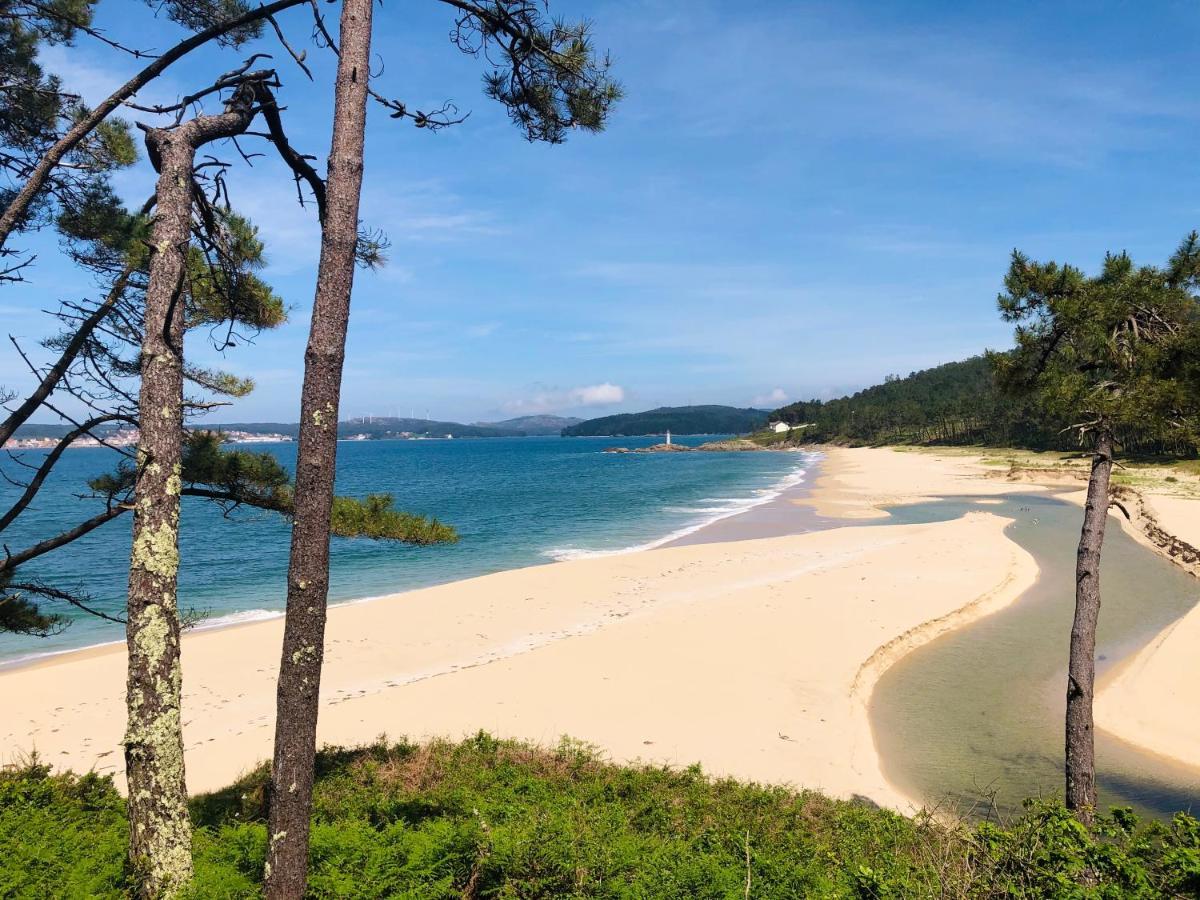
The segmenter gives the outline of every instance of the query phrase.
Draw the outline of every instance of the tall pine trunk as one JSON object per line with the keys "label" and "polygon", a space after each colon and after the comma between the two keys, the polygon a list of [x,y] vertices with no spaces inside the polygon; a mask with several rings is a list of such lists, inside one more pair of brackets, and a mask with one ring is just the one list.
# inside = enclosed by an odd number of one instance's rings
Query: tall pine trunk
{"label": "tall pine trunk", "polygon": [[340,54],[335,87],[332,144],[328,163],[327,204],[303,382],[285,627],[277,692],[277,713],[270,797],[267,859],[264,872],[268,898],[302,898],[305,890],[328,584],[330,527],[336,463],[337,427],[343,362],[356,255],[362,173],[373,0],[344,0],[340,24]]}
{"label": "tall pine trunk", "polygon": [[248,96],[239,91],[223,115],[199,117],[173,130],[150,130],[147,140],[159,167],[148,286],[145,299],[139,406],[138,463],[127,608],[127,724],[124,745],[128,790],[129,862],[140,896],[156,898],[176,894],[192,877],[191,834],[185,779],[181,714],[180,626],[177,592],[178,542],[183,434],[183,366],[184,296],[193,196],[193,164],[197,146],[245,130],[251,118]]}
{"label": "tall pine trunk", "polygon": [[1097,439],[1087,493],[1082,530],[1077,552],[1075,613],[1071,633],[1067,696],[1065,743],[1066,804],[1085,823],[1091,823],[1096,804],[1093,709],[1096,631],[1101,602],[1100,587],[1100,561],[1109,506],[1109,489],[1112,465],[1113,439],[1107,431],[1101,431]]}
{"label": "tall pine trunk", "polygon": [[180,627],[177,602],[178,535],[183,418],[182,401],[183,304],[180,296],[190,232],[193,149],[183,133],[157,132],[151,137],[161,157],[152,256],[145,308],[145,329],[141,357],[139,475],[136,486],[127,616],[128,667],[125,748],[130,834],[129,861],[145,897],[172,893],[192,877],[191,832],[186,802],[181,721]]}

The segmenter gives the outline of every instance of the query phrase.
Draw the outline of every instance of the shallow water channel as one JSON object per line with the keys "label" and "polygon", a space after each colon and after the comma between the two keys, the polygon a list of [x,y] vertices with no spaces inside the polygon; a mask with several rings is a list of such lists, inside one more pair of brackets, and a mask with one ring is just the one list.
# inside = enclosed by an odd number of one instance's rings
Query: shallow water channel
{"label": "shallow water channel", "polygon": [[[1074,566],[1082,509],[1045,493],[1001,497],[964,497],[890,508],[887,525],[950,520],[976,509],[1013,519],[1005,533],[1034,556],[1041,571],[1037,583],[1007,609],[939,638],[905,657],[882,676],[872,699],[871,720],[887,778],[930,806],[948,803],[967,815],[985,815],[991,811],[990,797],[1001,812],[1012,812],[1024,797],[1061,793],[1066,670],[1074,596]],[[1200,582],[1131,538],[1110,518],[1102,560],[1102,599],[1097,650],[1099,675],[1134,652],[1200,600]],[[1101,731],[1096,734],[1100,806],[1123,805],[1157,816],[1200,807],[1200,769],[1180,765],[1137,749]]]}

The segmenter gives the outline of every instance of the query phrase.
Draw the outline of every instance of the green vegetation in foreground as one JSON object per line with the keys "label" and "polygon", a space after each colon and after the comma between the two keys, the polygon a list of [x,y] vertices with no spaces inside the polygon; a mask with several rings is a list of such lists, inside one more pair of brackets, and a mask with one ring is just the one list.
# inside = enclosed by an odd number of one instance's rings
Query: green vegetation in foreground
{"label": "green vegetation in foreground", "polygon": [[[613,766],[578,744],[566,742],[551,751],[480,735],[463,743],[385,744],[355,750],[327,749],[318,757],[309,896],[320,898],[600,897],[627,898],[745,898],[772,898],[1148,898],[1200,896],[1200,821],[1181,813],[1170,824],[1137,822],[1131,814],[1118,810],[1086,829],[1056,802],[1035,802],[1021,818],[1006,825],[944,826],[927,817],[909,819],[863,802],[835,801],[817,794],[708,778],[697,769]],[[47,767],[36,764],[0,771],[0,897],[122,897],[126,828],[124,804],[106,776],[49,775]],[[196,878],[192,897],[257,897],[265,850],[265,770],[259,770],[225,790],[194,799]]]}
{"label": "green vegetation in foreground", "polygon": [[562,436],[633,436],[665,434],[668,430],[677,435],[742,434],[762,427],[768,420],[768,411],[749,408],[745,409],[716,405],[663,407],[643,412],[612,415],[589,420],[562,429]]}

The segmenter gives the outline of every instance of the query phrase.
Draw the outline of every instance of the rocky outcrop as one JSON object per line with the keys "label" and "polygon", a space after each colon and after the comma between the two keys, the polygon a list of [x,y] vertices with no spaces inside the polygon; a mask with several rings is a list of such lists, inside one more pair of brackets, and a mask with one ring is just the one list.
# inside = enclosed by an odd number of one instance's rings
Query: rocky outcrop
{"label": "rocky outcrop", "polygon": [[692,452],[727,452],[760,451],[784,449],[780,447],[766,447],[746,439],[736,438],[709,442],[695,447],[671,443],[661,443],[641,448],[630,448],[617,446],[606,448],[601,452],[618,454],[631,453],[669,453]]}

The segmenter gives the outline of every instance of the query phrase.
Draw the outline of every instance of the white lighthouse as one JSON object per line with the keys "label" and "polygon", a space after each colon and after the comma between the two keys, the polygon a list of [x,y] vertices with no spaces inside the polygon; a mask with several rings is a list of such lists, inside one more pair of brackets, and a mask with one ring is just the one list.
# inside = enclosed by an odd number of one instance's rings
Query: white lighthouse
{"label": "white lighthouse", "polygon": [[670,429],[668,429],[666,433],[666,440],[665,442],[667,446],[670,446],[672,442]]}

